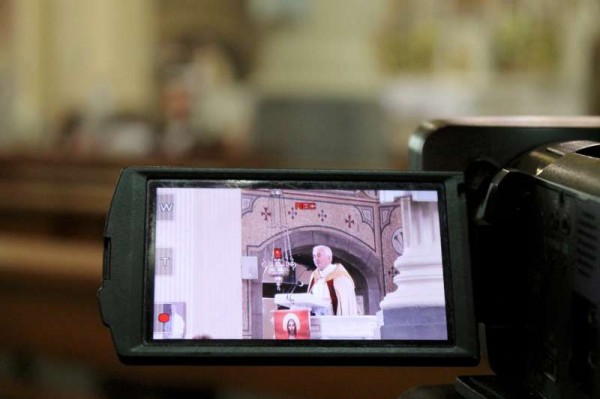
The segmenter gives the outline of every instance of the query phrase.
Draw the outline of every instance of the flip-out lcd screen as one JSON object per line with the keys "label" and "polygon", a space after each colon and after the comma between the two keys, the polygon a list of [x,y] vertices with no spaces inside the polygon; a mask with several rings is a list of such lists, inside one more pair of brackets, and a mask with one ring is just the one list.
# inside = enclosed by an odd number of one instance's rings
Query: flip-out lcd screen
{"label": "flip-out lcd screen", "polygon": [[119,358],[126,363],[353,365],[476,364],[479,352],[472,300],[463,176],[455,173],[418,173],[387,171],[255,170],[146,167],[124,169],[116,188],[105,228],[103,282],[98,294],[103,321],[110,329]]}
{"label": "flip-out lcd screen", "polygon": [[443,185],[431,183],[411,184],[340,182],[193,181],[153,180],[148,183],[147,242],[147,268],[150,274],[147,306],[149,340],[199,340],[358,341],[370,340],[385,341],[452,343],[452,308],[447,306],[451,282],[447,274],[447,231]]}

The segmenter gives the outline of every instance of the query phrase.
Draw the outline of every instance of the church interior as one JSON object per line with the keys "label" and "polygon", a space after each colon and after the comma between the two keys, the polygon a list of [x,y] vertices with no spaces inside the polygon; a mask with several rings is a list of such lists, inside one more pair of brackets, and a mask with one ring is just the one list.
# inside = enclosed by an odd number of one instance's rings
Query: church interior
{"label": "church interior", "polygon": [[[477,367],[261,366],[125,366],[118,361],[108,329],[102,325],[96,293],[102,281],[103,228],[115,186],[122,167],[155,165],[212,168],[278,168],[407,170],[410,135],[426,120],[463,116],[544,115],[600,115],[600,2],[595,0],[537,1],[450,0],[446,1],[351,0],[0,0],[0,299],[0,397],[12,399],[64,398],[71,399],[208,397],[213,398],[395,398],[413,386],[451,383],[457,375],[491,373],[484,356]],[[340,253],[355,274],[363,313],[374,313],[385,294],[394,290],[393,270],[383,268],[377,276],[361,263],[361,250]],[[358,238],[367,243],[366,198],[358,198],[346,222],[353,229],[363,220]],[[388,247],[371,246],[383,262],[393,254],[393,231],[381,230]],[[296,254],[299,264],[311,264],[310,248],[299,234]],[[247,255],[265,250],[261,243],[247,242]],[[331,243],[342,239],[330,234]]]}

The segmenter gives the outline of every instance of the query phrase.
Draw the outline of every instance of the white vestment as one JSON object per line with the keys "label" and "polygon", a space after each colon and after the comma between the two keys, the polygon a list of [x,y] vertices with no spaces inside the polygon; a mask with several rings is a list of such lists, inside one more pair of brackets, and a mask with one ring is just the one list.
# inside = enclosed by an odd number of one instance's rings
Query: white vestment
{"label": "white vestment", "polygon": [[[355,288],[353,280],[344,267],[340,264],[331,264],[321,271],[317,269],[311,276],[311,281],[309,284],[309,289],[312,294],[326,300],[332,304],[331,312],[324,311],[324,314],[334,314],[338,316],[354,316],[358,315],[358,310],[355,292]],[[332,298],[328,282],[333,282],[333,287],[335,298]],[[333,303],[337,302],[335,312],[333,310]]]}

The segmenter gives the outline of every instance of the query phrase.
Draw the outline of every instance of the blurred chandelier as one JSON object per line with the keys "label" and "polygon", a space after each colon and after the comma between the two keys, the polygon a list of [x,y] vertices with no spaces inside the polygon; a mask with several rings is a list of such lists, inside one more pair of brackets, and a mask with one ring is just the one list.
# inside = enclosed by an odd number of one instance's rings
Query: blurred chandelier
{"label": "blurred chandelier", "polygon": [[276,230],[273,237],[282,232],[281,245],[277,246],[278,239],[274,239],[269,251],[269,245],[265,246],[265,251],[262,263],[263,270],[269,274],[274,280],[277,287],[277,291],[280,291],[282,282],[290,273],[290,271],[295,271],[296,265],[292,254],[289,228],[287,222],[285,203],[282,190],[270,190],[269,206],[273,213],[269,227]]}

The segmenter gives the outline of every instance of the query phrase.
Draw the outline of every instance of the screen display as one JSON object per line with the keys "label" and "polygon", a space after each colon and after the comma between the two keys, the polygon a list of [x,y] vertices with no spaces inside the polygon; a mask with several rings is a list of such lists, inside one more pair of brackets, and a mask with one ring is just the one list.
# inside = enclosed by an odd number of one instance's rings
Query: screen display
{"label": "screen display", "polygon": [[443,187],[435,184],[386,184],[346,182],[337,183],[228,181],[217,182],[156,180],[149,183],[148,242],[147,248],[150,291],[151,339],[156,340],[386,340],[448,343],[452,339],[447,302],[448,278],[445,274],[444,259],[445,236]]}

